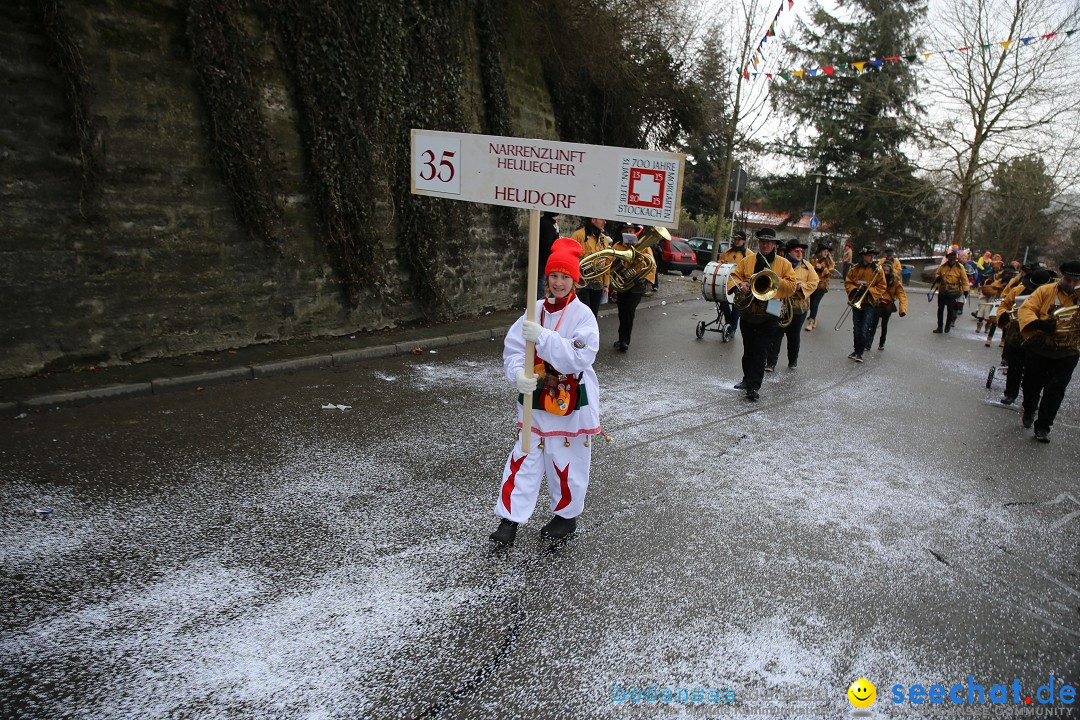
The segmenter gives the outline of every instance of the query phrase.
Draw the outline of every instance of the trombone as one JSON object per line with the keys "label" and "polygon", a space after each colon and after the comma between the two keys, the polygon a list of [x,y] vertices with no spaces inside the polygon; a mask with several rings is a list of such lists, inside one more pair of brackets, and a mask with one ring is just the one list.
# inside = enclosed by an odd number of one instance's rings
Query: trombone
{"label": "trombone", "polygon": [[838,331],[846,321],[853,309],[862,309],[862,304],[869,292],[871,286],[877,276],[882,271],[883,261],[879,260],[875,262],[875,272],[860,293],[858,289],[851,291],[854,293],[859,293],[857,299],[848,301],[848,306],[841,315],[834,327],[834,331]]}

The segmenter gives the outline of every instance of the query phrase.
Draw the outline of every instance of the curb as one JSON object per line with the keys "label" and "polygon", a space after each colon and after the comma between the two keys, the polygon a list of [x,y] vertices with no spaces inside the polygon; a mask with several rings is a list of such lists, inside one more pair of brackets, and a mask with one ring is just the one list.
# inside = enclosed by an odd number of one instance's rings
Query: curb
{"label": "curb", "polygon": [[[145,382],[126,384],[36,396],[0,403],[0,416],[18,416],[30,413],[126,398],[165,394],[208,386],[267,377],[326,367],[343,367],[367,360],[414,353],[417,348],[423,351],[480,341],[500,339],[505,332],[500,327],[370,347],[296,358],[282,361],[245,365],[209,372],[160,378]],[[642,301],[638,309],[667,304],[674,304],[696,299],[692,297],[679,297],[670,299],[651,299]],[[603,317],[617,313],[617,307],[609,304],[601,308],[598,315]]]}

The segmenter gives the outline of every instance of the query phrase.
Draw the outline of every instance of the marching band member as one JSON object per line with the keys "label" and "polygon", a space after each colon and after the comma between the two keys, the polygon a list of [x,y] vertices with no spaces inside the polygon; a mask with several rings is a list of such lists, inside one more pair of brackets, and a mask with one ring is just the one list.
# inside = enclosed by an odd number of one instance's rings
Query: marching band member
{"label": "marching band member", "polygon": [[[937,268],[932,286],[937,284],[938,290],[937,327],[933,332],[939,334],[943,332],[948,333],[955,322],[957,313],[956,306],[958,299],[962,296],[966,299],[970,286],[967,274],[963,267],[957,263],[957,254],[955,250],[951,250],[946,255],[946,261]],[[945,321],[943,328],[943,316]]]}
{"label": "marching band member", "polygon": [[[616,301],[618,308],[618,316],[619,320],[618,337],[614,344],[615,349],[625,353],[629,348],[637,307],[647,288],[651,286],[656,277],[655,265],[651,272],[638,281],[634,288],[618,292]],[[636,228],[628,225],[614,246],[615,250],[624,250],[631,249],[631,245],[626,243],[637,244],[637,237]],[[652,258],[652,247],[647,247],[639,252]]]}
{"label": "marching band member", "polygon": [[[1002,302],[999,306],[997,313],[992,312],[987,321],[988,331],[985,346],[990,348],[997,328],[1001,326],[1004,330],[1005,325],[1000,324],[1001,316],[1000,305],[1004,304],[1005,299],[1029,276],[1035,266],[1024,266],[1017,268],[1013,267],[1005,271],[1014,273],[1002,288],[998,296],[1002,298]],[[999,347],[1006,348],[1006,339],[1004,331]],[[1020,264],[1013,260],[1014,266]],[[1030,291],[1025,293],[1018,293],[1024,295],[1029,294]]]}
{"label": "marching band member", "polygon": [[[520,428],[523,416],[522,401],[532,402],[532,432],[537,443],[529,453],[522,452],[520,434],[507,459],[494,512],[501,520],[491,539],[507,547],[514,542],[518,525],[527,522],[534,509],[545,473],[553,518],[540,530],[543,536],[562,540],[576,529],[576,518],[582,512],[590,474],[590,436],[601,433],[599,414],[600,399],[597,377],[592,366],[599,344],[599,329],[591,310],[575,296],[574,285],[580,278],[581,245],[570,238],[557,239],[545,267],[547,294],[537,323],[519,317],[506,334],[503,355],[505,377],[519,390],[518,423]],[[532,378],[524,375],[526,340],[535,343],[533,357],[528,359],[537,373]]]}
{"label": "marching band member", "polygon": [[[748,254],[745,245],[747,237],[744,231],[733,231],[730,248],[718,256],[718,262],[723,263],[737,264]],[[727,326],[725,340],[731,340],[738,326],[740,317],[739,307],[729,302],[721,302],[720,308],[724,315]]]}
{"label": "marching band member", "polygon": [[785,328],[777,328],[770,344],[765,371],[773,372],[777,363],[781,344],[785,336],[787,337],[787,353],[789,370],[797,368],[800,345],[800,331],[809,308],[809,299],[818,286],[818,276],[812,265],[802,258],[808,246],[805,242],[795,239],[790,239],[785,246],[786,257],[792,266],[796,279],[796,291],[786,302],[791,302],[793,315],[790,324]]}
{"label": "marching band member", "polygon": [[809,332],[816,328],[818,308],[823,297],[827,292],[832,273],[837,263],[831,258],[832,241],[825,240],[820,243],[818,249],[812,257],[810,261],[819,279],[817,288],[810,297],[809,314],[806,325],[805,330]]}
{"label": "marching band member", "polygon": [[901,278],[903,269],[902,264],[899,259],[895,257],[895,249],[890,246],[885,246],[883,252],[883,264],[888,264],[892,265],[894,272],[896,278]]}
{"label": "marching band member", "polygon": [[[734,388],[745,390],[747,399],[754,401],[758,400],[764,373],[769,344],[778,327],[779,301],[791,296],[795,291],[797,281],[790,263],[776,252],[776,234],[773,228],[763,228],[754,233],[759,246],[758,253],[750,253],[737,264],[730,276],[728,287],[747,303],[742,312],[741,332],[744,345],[742,360],[743,378]],[[754,274],[770,269],[779,277],[779,286],[773,300],[763,301],[752,299],[750,282]]]}
{"label": "marching band member", "polygon": [[1011,405],[1020,393],[1026,355],[1018,322],[1014,322],[1011,311],[1039,287],[1051,281],[1051,272],[1042,268],[1032,273],[1025,274],[1020,284],[1012,287],[1005,295],[998,309],[997,323],[1002,329],[1004,348],[1002,354],[1002,362],[1007,368],[1005,389],[1000,402],[1005,405]]}
{"label": "marching band member", "polygon": [[[1044,285],[1034,290],[1018,311],[1018,322],[1025,337],[1026,354],[1022,384],[1023,394],[1023,427],[1028,428],[1034,424],[1034,436],[1039,442],[1049,443],[1049,433],[1080,355],[1080,317],[1075,317],[1075,306],[1080,305],[1080,260],[1073,259],[1061,264],[1061,277],[1057,283]],[[1063,307],[1074,307],[1074,315],[1071,319],[1059,321],[1054,311]]]}
{"label": "marching band member", "polygon": [[[869,330],[875,315],[873,307],[885,290],[885,279],[874,259],[878,251],[874,247],[865,246],[860,249],[860,262],[850,268],[845,279],[845,287],[849,302],[852,306],[852,316],[854,340],[854,351],[847,357],[860,363],[864,361],[863,354],[870,344]],[[859,308],[855,307],[854,303],[859,303]]]}
{"label": "marching band member", "polygon": [[[583,227],[575,230],[571,237],[581,245],[582,258],[601,250],[611,248],[612,244],[611,238],[605,234],[604,229],[606,220],[598,218],[590,218]],[[609,275],[605,274],[603,277],[589,282],[586,286],[578,290],[579,299],[590,309],[595,317],[597,317],[602,298],[608,292]]]}
{"label": "marching band member", "polygon": [[907,296],[900,279],[900,274],[895,271],[895,265],[886,261],[882,266],[882,271],[886,284],[884,290],[873,307],[874,315],[867,337],[866,352],[871,349],[879,323],[881,327],[881,333],[878,350],[883,352],[886,341],[888,324],[891,315],[899,309],[899,317],[905,317],[908,309]]}

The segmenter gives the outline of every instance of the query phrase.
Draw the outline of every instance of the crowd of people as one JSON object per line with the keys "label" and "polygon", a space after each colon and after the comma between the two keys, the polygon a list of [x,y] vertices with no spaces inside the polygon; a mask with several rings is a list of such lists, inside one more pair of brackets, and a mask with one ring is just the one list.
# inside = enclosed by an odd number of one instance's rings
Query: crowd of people
{"label": "crowd of people", "polygon": [[[589,484],[590,441],[601,432],[599,388],[593,364],[599,349],[598,310],[610,298],[618,305],[619,328],[614,350],[626,353],[630,347],[637,305],[656,286],[657,278],[650,248],[639,242],[643,228],[590,217],[568,237],[560,237],[557,214],[545,213],[541,221],[541,309],[536,322],[520,317],[505,335],[503,356],[505,376],[518,389],[518,437],[507,458],[494,513],[501,522],[490,538],[501,546],[513,545],[519,525],[527,521],[534,511],[542,481],[546,476],[552,516],[540,534],[558,542],[574,532]],[[808,259],[809,244],[794,238],[781,245],[773,227],[755,231],[756,249],[748,249],[746,232],[733,232],[731,246],[717,258],[728,270],[728,289],[735,301],[718,303],[728,340],[739,330],[743,342],[742,377],[735,386],[751,401],[758,401],[765,373],[774,372],[785,342],[789,370],[797,370],[802,333],[815,331],[821,302],[835,275],[843,282],[852,323],[853,349],[848,358],[861,364],[877,339],[877,351],[885,350],[890,317],[908,315],[908,300],[895,248],[845,245],[839,268],[829,239],[820,241]],[[1005,264],[1000,255],[987,251],[976,261],[956,247],[947,252],[934,275],[929,297],[937,296],[935,335],[952,331],[972,295],[977,334],[986,331],[985,346],[991,346],[996,329],[1002,329],[1000,346],[1007,379],[1001,404],[1012,405],[1023,393],[1021,426],[1033,429],[1035,439],[1045,444],[1080,354],[1080,260],[1068,260],[1056,272],[1038,265]],[[526,403],[532,412],[530,431],[539,441],[534,449],[522,450],[521,431]],[[637,272],[620,274],[617,290],[612,292],[612,274],[627,257],[635,258]],[[583,259],[602,250],[617,251],[596,269]]]}

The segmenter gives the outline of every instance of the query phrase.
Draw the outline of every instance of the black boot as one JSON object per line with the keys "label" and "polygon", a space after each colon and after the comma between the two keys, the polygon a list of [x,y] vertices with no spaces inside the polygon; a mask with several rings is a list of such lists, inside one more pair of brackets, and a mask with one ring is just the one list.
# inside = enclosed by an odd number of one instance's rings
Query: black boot
{"label": "black boot", "polygon": [[576,527],[576,518],[566,518],[556,515],[541,530],[541,536],[552,539],[557,540],[563,539],[575,531]]}
{"label": "black boot", "polygon": [[496,530],[489,535],[490,539],[504,546],[512,546],[515,539],[518,526],[518,523],[503,518]]}

